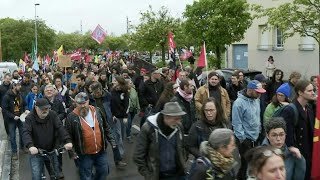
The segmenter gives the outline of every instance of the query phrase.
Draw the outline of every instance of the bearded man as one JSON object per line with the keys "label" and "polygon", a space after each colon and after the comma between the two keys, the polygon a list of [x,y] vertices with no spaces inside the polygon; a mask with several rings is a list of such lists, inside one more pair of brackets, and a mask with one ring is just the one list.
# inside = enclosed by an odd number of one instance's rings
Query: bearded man
{"label": "bearded man", "polygon": [[[74,146],[75,153],[72,154],[73,158],[78,160],[79,172],[80,176],[80,180],[95,179],[106,179],[109,172],[108,162],[107,157],[107,145],[106,138],[112,146],[112,148],[116,148],[116,144],[111,131],[104,116],[102,114],[101,110],[93,106],[89,105],[89,98],[87,94],[83,92],[79,92],[75,97],[76,107],[68,116],[66,122],[66,128],[70,135]],[[94,165],[95,169],[95,176],[92,171]]]}

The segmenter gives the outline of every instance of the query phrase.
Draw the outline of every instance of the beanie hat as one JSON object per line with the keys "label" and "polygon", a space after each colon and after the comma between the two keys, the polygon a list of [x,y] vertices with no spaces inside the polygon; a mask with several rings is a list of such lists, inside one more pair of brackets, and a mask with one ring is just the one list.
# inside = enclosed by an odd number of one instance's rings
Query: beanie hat
{"label": "beanie hat", "polygon": [[256,80],[260,82],[266,82],[267,80],[263,74],[257,74],[256,76],[255,74],[254,80]]}
{"label": "beanie hat", "polygon": [[282,93],[287,97],[291,96],[290,95],[290,87],[288,83],[285,83],[281,85],[276,91],[277,94],[279,92]]}

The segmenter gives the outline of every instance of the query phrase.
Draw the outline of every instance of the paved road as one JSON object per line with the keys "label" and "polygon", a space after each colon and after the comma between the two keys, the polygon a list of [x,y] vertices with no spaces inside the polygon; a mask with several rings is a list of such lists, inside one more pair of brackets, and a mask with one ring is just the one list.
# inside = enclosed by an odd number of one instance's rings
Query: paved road
{"label": "paved road", "polygon": [[[110,173],[107,178],[109,180],[141,180],[145,179],[137,173],[137,169],[132,160],[132,156],[134,151],[135,144],[137,136],[133,136],[134,143],[130,144],[126,139],[124,142],[125,150],[126,150],[124,159],[128,164],[128,165],[125,170],[120,170],[115,168],[115,165],[113,159],[113,155],[110,144],[108,144],[108,160],[110,168]],[[78,180],[79,176],[76,168],[73,161],[69,159],[67,154],[63,154],[63,171],[66,180]],[[28,154],[26,154],[20,153],[19,178],[21,180],[30,180],[31,178],[31,167],[30,169]],[[133,133],[137,134],[138,133],[137,128],[133,128]],[[138,122],[134,122],[134,124],[139,124]]]}

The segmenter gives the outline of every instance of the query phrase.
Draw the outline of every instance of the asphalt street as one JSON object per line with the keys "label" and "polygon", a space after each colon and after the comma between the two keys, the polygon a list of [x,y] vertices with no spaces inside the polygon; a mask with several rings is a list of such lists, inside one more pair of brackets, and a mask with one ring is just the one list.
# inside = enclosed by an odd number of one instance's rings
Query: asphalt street
{"label": "asphalt street", "polygon": [[[113,159],[113,155],[110,144],[108,144],[108,151],[107,149],[110,173],[107,177],[108,180],[143,180],[144,178],[139,174],[135,165],[133,162],[132,157],[135,148],[135,144],[139,128],[138,129],[139,123],[134,121],[134,127],[132,128],[133,138],[134,143],[129,143],[125,138],[124,142],[125,150],[125,155],[124,160],[129,165],[124,169],[116,169]],[[69,159],[68,154],[64,153],[63,156],[63,172],[66,180],[76,180],[80,179],[75,165],[73,160]],[[31,173],[31,169],[29,163],[29,155],[22,152],[19,155],[19,180],[28,180],[32,179]],[[47,180],[49,177],[47,173]]]}

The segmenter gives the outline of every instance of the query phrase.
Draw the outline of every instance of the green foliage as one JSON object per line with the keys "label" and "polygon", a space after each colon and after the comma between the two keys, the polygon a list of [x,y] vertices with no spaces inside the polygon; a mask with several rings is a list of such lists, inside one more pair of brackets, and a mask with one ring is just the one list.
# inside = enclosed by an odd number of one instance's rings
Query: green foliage
{"label": "green foliage", "polygon": [[[30,53],[32,49],[32,44],[35,40],[34,20],[17,20],[9,18],[0,19],[1,36],[3,59],[6,60],[12,60],[12,59],[16,60],[22,58],[25,52]],[[38,53],[43,54],[52,53],[52,49],[54,48],[54,44],[56,35],[53,29],[49,28],[44,21],[38,20],[37,21],[38,47]]]}
{"label": "green foliage", "polygon": [[135,32],[132,36],[132,40],[134,48],[137,50],[147,51],[152,52],[156,50],[162,50],[162,60],[164,64],[165,53],[167,45],[167,37],[169,31],[174,31],[178,26],[179,28],[180,20],[176,19],[170,16],[168,8],[162,6],[158,12],[153,11],[152,7],[150,5],[148,10],[145,12],[141,12],[141,17],[140,19],[141,23],[135,27]]}
{"label": "green foliage", "polygon": [[253,5],[252,8],[255,12],[255,18],[267,17],[269,26],[268,27],[269,30],[275,27],[277,27],[283,31],[284,38],[292,37],[294,34],[298,34],[302,36],[308,36],[313,37],[320,44],[320,0],[294,0],[290,3],[285,3],[277,7],[264,9],[262,6],[257,5]]}
{"label": "green foliage", "polygon": [[217,57],[217,68],[221,68],[221,55],[225,50],[224,46],[242,40],[247,29],[251,26],[252,22],[252,18],[249,12],[249,6],[245,0],[200,0],[195,2],[191,5],[187,5],[184,15],[186,18],[186,32],[188,32],[190,37],[193,37],[195,42],[200,45],[205,41],[207,49],[213,49]]}

